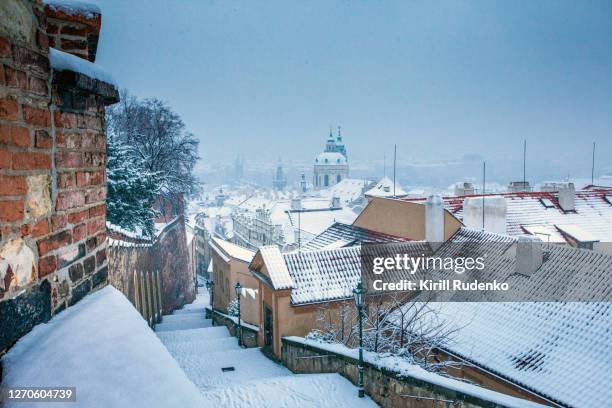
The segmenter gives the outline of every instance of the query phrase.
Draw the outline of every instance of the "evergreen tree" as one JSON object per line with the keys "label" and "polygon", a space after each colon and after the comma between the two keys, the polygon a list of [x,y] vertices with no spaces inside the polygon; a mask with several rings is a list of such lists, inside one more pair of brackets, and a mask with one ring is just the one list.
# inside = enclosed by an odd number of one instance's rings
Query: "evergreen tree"
{"label": "evergreen tree", "polygon": [[107,149],[108,160],[107,165],[107,183],[108,187],[107,198],[107,218],[109,222],[125,229],[151,237],[154,233],[154,219],[157,213],[153,208],[154,201],[161,190],[157,181],[158,174],[149,170],[144,162],[133,148],[124,144],[109,134]]}

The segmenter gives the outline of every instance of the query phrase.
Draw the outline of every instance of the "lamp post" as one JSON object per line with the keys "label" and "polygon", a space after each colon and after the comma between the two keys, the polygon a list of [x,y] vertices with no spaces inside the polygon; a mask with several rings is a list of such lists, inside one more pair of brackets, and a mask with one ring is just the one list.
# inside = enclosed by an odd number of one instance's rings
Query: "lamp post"
{"label": "lamp post", "polygon": [[238,326],[237,330],[238,340],[238,345],[242,347],[242,340],[241,321],[240,300],[241,296],[241,292],[242,288],[240,282],[237,282],[235,286],[235,290],[237,298],[238,314]]}
{"label": "lamp post", "polygon": [[206,280],[206,286],[209,292],[210,296],[211,316],[211,323],[213,327],[214,325],[214,281],[210,280]]}
{"label": "lamp post", "polygon": [[358,397],[363,399],[364,395],[364,370],[363,347],[363,327],[362,323],[364,303],[364,295],[365,291],[363,288],[361,280],[353,291],[355,301],[358,312],[359,332],[359,363],[358,368],[359,372],[358,389]]}

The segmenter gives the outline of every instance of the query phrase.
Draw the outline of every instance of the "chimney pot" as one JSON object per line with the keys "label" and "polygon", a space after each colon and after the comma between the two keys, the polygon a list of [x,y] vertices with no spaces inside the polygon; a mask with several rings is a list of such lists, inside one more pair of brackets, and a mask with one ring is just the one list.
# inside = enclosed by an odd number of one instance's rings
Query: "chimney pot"
{"label": "chimney pot", "polygon": [[442,198],[437,195],[432,195],[427,198],[425,216],[425,236],[427,243],[428,241],[434,250],[442,243],[444,242],[444,204]]}
{"label": "chimney pot", "polygon": [[543,254],[542,241],[538,237],[527,235],[523,236],[519,236],[517,240],[516,255],[516,272],[523,275],[530,276],[539,269],[543,262]]}
{"label": "chimney pot", "polygon": [[565,183],[559,186],[558,197],[559,205],[563,211],[567,212],[568,211],[575,211],[575,189],[573,183]]}

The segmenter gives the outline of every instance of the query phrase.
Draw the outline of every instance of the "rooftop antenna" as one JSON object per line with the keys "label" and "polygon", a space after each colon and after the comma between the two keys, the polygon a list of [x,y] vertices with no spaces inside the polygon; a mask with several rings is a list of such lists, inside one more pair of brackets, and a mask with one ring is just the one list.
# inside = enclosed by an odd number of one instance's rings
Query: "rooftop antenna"
{"label": "rooftop antenna", "polygon": [[523,188],[525,188],[526,182],[526,153],[527,143],[525,138],[523,148]]}
{"label": "rooftop antenna", "polygon": [[396,187],[395,189],[396,181],[396,162],[397,146],[398,145],[394,144],[394,153],[393,172],[393,198],[396,198]]}
{"label": "rooftop antenna", "polygon": [[483,161],[483,176],[482,197],[482,229],[484,232],[485,228],[485,203],[486,183],[486,161]]}
{"label": "rooftop antenna", "polygon": [[594,185],[594,177],[595,159],[595,151],[596,145],[594,141],[593,144],[592,155],[592,159],[591,178],[591,185]]}

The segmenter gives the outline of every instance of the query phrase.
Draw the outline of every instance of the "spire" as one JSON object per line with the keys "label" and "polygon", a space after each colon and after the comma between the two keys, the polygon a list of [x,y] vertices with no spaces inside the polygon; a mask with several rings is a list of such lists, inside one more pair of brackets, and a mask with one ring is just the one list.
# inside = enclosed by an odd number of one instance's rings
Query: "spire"
{"label": "spire", "polygon": [[338,126],[337,129],[337,142],[340,143],[342,142],[341,127],[342,126]]}

